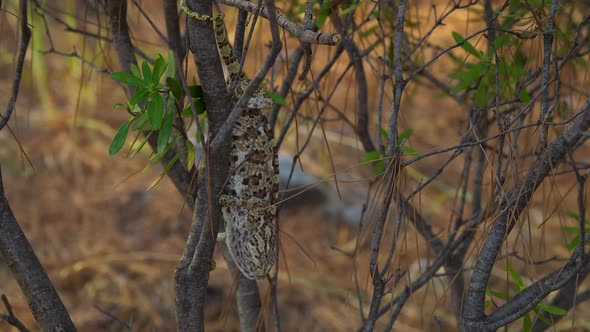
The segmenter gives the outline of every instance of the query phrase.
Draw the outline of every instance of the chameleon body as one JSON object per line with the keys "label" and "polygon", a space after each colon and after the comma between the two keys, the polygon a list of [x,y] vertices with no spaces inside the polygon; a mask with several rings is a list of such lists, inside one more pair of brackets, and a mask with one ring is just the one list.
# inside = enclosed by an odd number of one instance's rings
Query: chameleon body
{"label": "chameleon body", "polygon": [[[247,108],[243,109],[232,131],[232,141],[230,155],[230,176],[219,200],[225,227],[225,234],[220,234],[225,240],[231,254],[240,271],[249,279],[264,278],[272,267],[277,257],[276,243],[277,239],[275,221],[276,217],[279,185],[277,152],[275,148],[271,130],[267,120],[262,111],[272,106],[272,101],[259,90],[249,100]],[[212,17],[191,11],[182,0],[180,0],[180,7],[189,17],[199,20],[213,22],[217,46],[229,73],[228,87],[236,80],[236,90],[231,103],[235,105],[245,90],[249,82],[245,74],[239,70],[240,65],[228,40],[224,24],[224,14],[220,13]]]}

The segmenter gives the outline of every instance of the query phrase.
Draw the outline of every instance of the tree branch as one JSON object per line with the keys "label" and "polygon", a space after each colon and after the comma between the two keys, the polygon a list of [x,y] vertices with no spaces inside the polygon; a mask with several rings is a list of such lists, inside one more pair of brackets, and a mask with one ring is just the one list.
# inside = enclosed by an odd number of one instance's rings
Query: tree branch
{"label": "tree branch", "polygon": [[46,331],[77,331],[66,309],[59,296],[12,212],[4,192],[1,170],[0,168],[0,255],[9,268],[24,294],[31,310],[41,330]]}
{"label": "tree branch", "polygon": [[[197,185],[198,189],[193,212],[193,219],[186,246],[175,273],[177,331],[204,331],[204,311],[206,291],[218,229],[221,219],[220,209],[216,195],[222,190],[225,179],[228,173],[230,142],[226,140],[214,148],[205,148],[205,166],[200,168]],[[211,22],[204,22],[193,19],[188,19],[187,26],[190,47],[201,83],[207,109],[207,118],[211,135],[216,135],[229,114],[230,108],[230,100],[224,78]],[[203,0],[197,1],[193,0],[186,3],[190,10],[207,15],[212,13],[211,1]]]}
{"label": "tree branch", "polygon": [[509,192],[501,198],[497,210],[501,212],[494,222],[483,244],[474,268],[469,287],[465,297],[463,308],[463,330],[475,330],[483,328],[482,322],[485,318],[484,310],[485,292],[496,258],[503,243],[517,219],[528,203],[535,191],[545,178],[576,144],[590,126],[590,99],[587,99],[579,114],[557,138],[549,145],[545,151],[532,165],[522,185]]}
{"label": "tree branch", "polygon": [[16,328],[21,332],[30,332],[30,331],[18,318],[14,313],[10,304],[7,298],[3,293],[1,297],[1,298],[6,308],[8,315],[4,314],[0,314],[0,318],[6,321],[7,323]]}
{"label": "tree branch", "polygon": [[[326,45],[337,45],[342,40],[342,36],[338,33],[320,33],[307,29],[301,27],[281,14],[275,13],[278,25],[286,30],[303,43]],[[248,1],[238,0],[220,0],[219,2],[225,5],[231,6],[251,13],[256,13],[267,19],[272,19],[269,15],[269,6],[258,7],[257,3]]]}
{"label": "tree branch", "polygon": [[14,110],[19,91],[20,82],[24,65],[25,57],[29,42],[31,38],[31,30],[28,25],[27,20],[27,1],[22,0],[19,2],[20,6],[20,27],[22,35],[19,50],[11,95],[4,114],[0,114],[0,131],[7,124]]}

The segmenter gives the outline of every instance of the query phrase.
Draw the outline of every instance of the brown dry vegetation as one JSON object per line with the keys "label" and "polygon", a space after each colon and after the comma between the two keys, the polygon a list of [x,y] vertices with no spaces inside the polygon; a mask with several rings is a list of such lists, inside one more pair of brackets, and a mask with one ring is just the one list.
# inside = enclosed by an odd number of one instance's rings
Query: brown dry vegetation
{"label": "brown dry vegetation", "polygon": [[[123,90],[108,78],[73,59],[30,52],[27,56],[47,69],[47,79],[43,81],[33,65],[27,66],[16,113],[10,123],[16,139],[7,129],[0,132],[0,156],[6,192],[14,212],[80,331],[118,331],[124,328],[104,311],[124,321],[132,321],[136,331],[170,331],[175,330],[173,272],[186,240],[191,214],[183,204],[183,198],[166,178],[152,190],[145,190],[161,171],[160,165],[143,172],[148,158],[145,154],[130,160],[120,156],[108,157],[108,148],[115,131],[126,116],[123,111],[112,112],[113,105],[126,99]],[[356,238],[356,228],[337,220],[328,220],[320,206],[286,209],[281,216],[281,253],[285,259],[279,277],[278,301],[284,330],[319,331],[333,330],[352,331],[360,326],[360,315],[353,284],[351,260],[333,248],[349,248]],[[514,242],[534,260],[547,258],[547,253],[568,257],[562,225],[575,225],[563,212],[576,210],[574,182],[572,176],[556,176],[538,190]],[[402,115],[403,126],[415,129],[409,144],[419,152],[456,144],[462,131],[461,112],[451,101],[437,98],[427,88],[410,85],[404,107],[409,110]],[[443,330],[455,329],[453,308],[446,302],[444,285],[433,283],[412,297],[395,326],[401,331],[437,330],[441,323]],[[364,156],[359,147],[349,143],[350,130],[328,125],[331,156],[319,136],[305,156],[305,169],[323,177],[332,174],[331,162],[340,170],[359,164]],[[218,268],[212,272],[207,300],[208,331],[237,330],[239,326],[232,294],[234,285],[221,256],[216,252]],[[4,36],[0,42],[0,90],[9,91],[16,47],[14,22],[5,11],[0,16],[0,30]],[[416,203],[425,215],[445,215],[452,206],[452,196],[446,197],[445,188],[457,186],[452,171],[417,198]],[[404,227],[404,244],[394,260],[402,271],[430,256],[423,242],[410,227]],[[0,292],[7,295],[19,317],[30,327],[35,327],[25,300],[6,267],[0,268]],[[442,155],[419,162],[406,171],[405,185],[410,188],[435,169],[446,156]],[[368,249],[364,245],[356,260],[366,307],[372,291],[368,280]],[[436,33],[438,44],[451,43],[450,32],[477,28],[458,15]],[[590,330],[587,305],[578,308],[559,324],[560,328],[576,327]],[[533,279],[560,265],[556,262],[538,267],[523,263],[514,265],[523,274]],[[369,168],[357,167],[350,171],[354,179],[348,186],[364,186],[372,176]],[[80,51],[85,40],[77,36],[64,34],[55,46],[68,50],[75,44]],[[344,110],[355,101],[345,82],[334,103]],[[135,30],[137,38],[157,52],[159,40],[146,29]],[[509,282],[505,269],[499,266],[492,287],[506,289]],[[317,48],[314,68],[319,69],[330,50]],[[86,55],[98,54],[99,49],[88,40]],[[48,45],[37,29],[35,37],[45,50]],[[133,11],[129,22],[139,24],[139,15]],[[262,293],[268,308],[268,291],[263,281]],[[293,132],[286,145],[293,149],[296,143]],[[144,2],[159,24],[157,10]],[[101,65],[114,67],[112,58],[107,63],[97,60]],[[441,224],[434,228],[443,233],[448,226]],[[5,105],[7,94],[2,92],[0,105]],[[11,330],[2,321],[0,330]],[[428,17],[427,7],[419,16]],[[344,195],[348,187],[342,182]],[[264,54],[254,54],[260,60]]]}

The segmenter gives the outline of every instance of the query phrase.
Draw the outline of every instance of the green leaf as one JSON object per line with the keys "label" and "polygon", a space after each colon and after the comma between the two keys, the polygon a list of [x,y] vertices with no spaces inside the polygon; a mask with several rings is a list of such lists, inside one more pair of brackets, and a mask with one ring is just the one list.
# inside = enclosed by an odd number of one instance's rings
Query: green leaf
{"label": "green leaf", "polygon": [[169,77],[174,78],[176,75],[176,66],[174,54],[171,49],[170,51],[169,49],[167,56],[167,68],[166,73],[167,77]]}
{"label": "green leaf", "polygon": [[131,71],[132,74],[137,77],[141,79],[141,74],[136,64],[134,63],[132,63],[130,67]]}
{"label": "green leaf", "polygon": [[530,95],[526,89],[522,89],[520,93],[520,96],[521,100],[524,104],[528,104],[531,100],[532,99]]}
{"label": "green leaf", "polygon": [[379,151],[375,150],[374,151],[370,151],[366,153],[362,161],[362,163],[367,163],[372,162],[373,168],[374,171],[376,175],[378,175],[384,172],[386,167],[385,168],[385,163]]}
{"label": "green leaf", "polygon": [[129,112],[130,111],[128,107],[128,105],[119,103],[116,103],[113,108],[113,111],[115,111],[119,108],[121,107],[125,108],[125,110]]}
{"label": "green leaf", "polygon": [[122,83],[132,86],[139,87],[145,87],[147,86],[145,82],[139,78],[130,73],[126,72],[115,72],[110,74],[111,78]]}
{"label": "green leaf", "polygon": [[168,87],[177,101],[179,101],[183,98],[184,94],[183,88],[182,88],[181,84],[174,79],[173,76],[170,76],[166,78],[166,83]]}
{"label": "green leaf", "polygon": [[376,161],[374,165],[374,171],[375,175],[379,175],[385,172],[386,167],[384,161]]}
{"label": "green leaf", "polygon": [[164,107],[164,102],[162,96],[158,93],[152,95],[152,98],[148,106],[147,111],[150,123],[155,130],[160,129],[161,124],[163,115]]}
{"label": "green leaf", "polygon": [[472,44],[457,32],[452,32],[452,36],[455,41],[466,51],[471,54],[480,59],[482,58],[482,56]]}
{"label": "green leaf", "polygon": [[475,96],[475,100],[476,106],[480,108],[484,108],[488,103],[489,99],[488,94],[488,87],[487,80],[483,79],[480,83],[477,88],[477,91]]}
{"label": "green leaf", "polygon": [[[544,322],[547,326],[551,326],[555,324],[549,319],[548,315],[542,315],[542,312],[540,312],[541,311],[535,309],[537,314],[537,318]],[[539,314],[541,313],[541,315]]]}
{"label": "green leaf", "polygon": [[160,54],[156,60],[155,59],[153,70],[151,81],[154,85],[158,83],[160,80],[166,69],[167,65],[167,64],[164,58],[163,58]]}
{"label": "green leaf", "polygon": [[139,116],[136,121],[132,127],[132,130],[135,131],[141,130],[142,131],[151,130],[153,129],[149,123],[148,120],[148,114],[149,113],[145,112]]}
{"label": "green leaf", "polygon": [[150,68],[148,62],[144,60],[141,65],[142,65],[142,71],[145,83],[146,82],[151,82],[152,73]]}
{"label": "green leaf", "polygon": [[564,232],[571,234],[578,234],[579,232],[579,228],[577,227],[565,226],[563,226],[561,227]]}
{"label": "green leaf", "polygon": [[178,136],[174,137],[170,143],[166,147],[163,151],[155,153],[155,152],[151,155],[148,164],[144,167],[144,171],[148,170],[149,169],[162,159],[170,149],[175,144],[176,140],[180,138],[179,134]]}
{"label": "green leaf", "polygon": [[136,105],[145,100],[150,93],[150,92],[142,87],[137,89],[136,90],[133,96],[130,98],[129,103],[131,105]]}
{"label": "green leaf", "polygon": [[186,139],[185,142],[186,147],[187,151],[187,170],[191,170],[194,164],[196,155],[196,150],[193,144],[190,140]]}
{"label": "green leaf", "polygon": [[404,154],[409,155],[413,155],[417,156],[420,155],[420,152],[412,148],[407,146],[403,146],[403,150]]}
{"label": "green leaf", "polygon": [[459,72],[455,75],[450,75],[450,76],[459,80],[460,82],[452,89],[452,93],[457,93],[471,86],[475,82],[479,80],[485,75],[486,75],[489,68],[488,64],[465,64],[468,70],[461,72]]}
{"label": "green leaf", "polygon": [[[197,114],[199,115],[204,113],[206,109],[205,110],[205,105],[201,98],[192,98],[192,100],[196,109]],[[189,118],[193,116],[191,105],[190,104],[185,107],[181,113],[182,117],[186,117]]]}
{"label": "green leaf", "polygon": [[341,16],[344,16],[349,14],[355,11],[364,1],[358,1],[357,3],[350,6],[345,9],[341,12]]}
{"label": "green leaf", "polygon": [[373,36],[375,35],[375,31],[378,29],[378,25],[375,25],[365,31],[363,31],[359,34],[359,38],[361,39],[365,39],[366,38],[369,36]]}
{"label": "green leaf", "polygon": [[518,291],[522,291],[525,287],[524,283],[521,277],[517,271],[512,267],[510,263],[508,263],[508,271],[511,278],[515,284],[516,287]]}
{"label": "green leaf", "polygon": [[204,102],[203,98],[193,98],[192,100],[195,106],[197,114],[199,114],[199,115],[204,113],[206,109],[206,106]]}
{"label": "green leaf", "polygon": [[497,36],[493,43],[494,44],[494,48],[488,48],[490,52],[494,52],[493,51],[495,47],[497,50],[503,47],[503,46],[511,44],[514,40],[514,39],[515,38],[510,35],[504,34],[506,35],[501,35]]}
{"label": "green leaf", "polygon": [[578,245],[580,241],[580,235],[578,234],[568,243],[567,248],[570,252],[575,249]]}
{"label": "green leaf", "polygon": [[398,136],[398,143],[400,143],[404,140],[406,140],[410,138],[413,133],[413,129],[411,128],[409,128],[404,131]]}
{"label": "green leaf", "polygon": [[366,163],[369,162],[374,161],[381,158],[381,155],[379,151],[375,150],[367,152],[366,152],[364,157],[362,161],[362,163]]}
{"label": "green leaf", "polygon": [[181,115],[182,117],[187,118],[191,118],[193,116],[192,109],[190,105],[188,105],[182,110]]}
{"label": "green leaf", "polygon": [[180,155],[178,152],[169,162],[167,165],[157,178],[151,183],[147,189],[148,190],[149,190],[156,186],[161,180],[168,172],[178,159]]}
{"label": "green leaf", "polygon": [[[129,151],[132,151],[134,148],[136,143],[141,135],[141,133],[136,131],[135,136],[129,148]],[[134,157],[136,153],[140,151],[136,149],[132,154]],[[128,158],[132,158],[131,155],[130,157],[128,152]],[[141,147],[140,145],[139,150]]]}
{"label": "green leaf", "polygon": [[502,300],[505,301],[509,300],[510,298],[508,295],[503,293],[494,291],[489,288],[486,289],[486,294],[488,294],[488,296],[497,298]]}
{"label": "green leaf", "polygon": [[[132,158],[139,153],[148,141],[150,137],[154,132],[152,129],[147,135],[145,135],[144,139],[138,147],[134,149],[132,153],[129,156],[129,158]],[[142,135],[139,131],[136,136],[136,140],[141,135]],[[135,144],[135,140],[132,146],[132,148],[133,148]]]}
{"label": "green leaf", "polygon": [[517,65],[524,68],[526,64],[528,59],[526,55],[519,50],[516,53],[515,58],[514,60],[516,65]]}
{"label": "green leaf", "polygon": [[562,316],[566,315],[568,311],[561,308],[557,306],[553,305],[546,304],[542,304],[540,309],[543,311],[550,313],[555,315]]}
{"label": "green leaf", "polygon": [[388,61],[390,66],[393,66],[394,60],[394,56],[395,44],[393,38],[391,38],[387,50],[387,61]]}
{"label": "green leaf", "polygon": [[128,105],[129,109],[129,113],[135,117],[140,114],[143,114],[143,110],[138,106],[140,105]]}
{"label": "green leaf", "polygon": [[157,140],[157,151],[160,152],[164,150],[168,143],[173,127],[173,112],[166,112],[162,124],[161,128],[160,128]]}
{"label": "green leaf", "polygon": [[286,103],[285,98],[271,91],[269,91],[265,93],[273,102],[274,104],[281,105],[286,105]]}
{"label": "green leaf", "polygon": [[163,97],[166,105],[166,112],[176,112],[176,103],[171,93],[169,93]]}
{"label": "green leaf", "polygon": [[389,135],[387,131],[387,130],[382,127],[378,128],[379,130],[379,132],[381,136],[384,140],[388,141],[388,137]]}
{"label": "green leaf", "polygon": [[[203,131],[205,131],[206,117],[207,116],[201,116],[199,121],[200,127]],[[199,133],[199,130],[195,130],[195,136],[197,144],[200,144],[201,142],[201,137]]]}
{"label": "green leaf", "polygon": [[203,93],[202,88],[200,85],[192,85],[188,87],[192,98],[201,98],[203,97]]}
{"label": "green leaf", "polygon": [[523,318],[523,331],[526,332],[531,331],[532,327],[532,322],[530,314],[527,313]]}
{"label": "green leaf", "polygon": [[321,28],[325,22],[329,13],[330,13],[331,7],[331,1],[327,0],[322,2],[321,6],[316,16],[316,27]]}
{"label": "green leaf", "polygon": [[145,166],[144,171],[148,170],[150,168],[155,164],[162,159],[169,150],[172,145],[173,144],[168,144],[163,151],[155,153],[150,156],[150,159],[147,165]]}
{"label": "green leaf", "polygon": [[126,121],[118,130],[114,137],[112,142],[109,148],[109,155],[113,155],[120,151],[124,144],[127,137],[129,127],[130,123],[134,120],[131,118]]}
{"label": "green leaf", "polygon": [[565,212],[567,216],[577,221],[581,220],[580,219],[579,215],[576,213],[571,211],[567,211]]}

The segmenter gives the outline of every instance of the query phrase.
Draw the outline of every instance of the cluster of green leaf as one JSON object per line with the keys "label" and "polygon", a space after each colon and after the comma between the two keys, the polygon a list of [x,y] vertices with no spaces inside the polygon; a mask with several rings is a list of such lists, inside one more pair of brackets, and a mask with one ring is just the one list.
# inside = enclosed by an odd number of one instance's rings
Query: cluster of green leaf
{"label": "cluster of green leaf", "polygon": [[[332,14],[334,10],[339,10],[339,15],[342,16],[348,15],[355,12],[361,6],[365,5],[366,1],[362,0],[361,1],[353,0],[336,1],[328,0],[312,0],[313,8],[313,16],[315,19],[315,24],[320,30],[326,22],[330,14]],[[287,1],[283,4],[289,7],[285,8],[282,8],[290,19],[297,23],[302,23],[301,17],[305,10],[307,3],[306,1]],[[385,6],[382,10],[388,10]]]}
{"label": "cluster of green leaf", "polygon": [[[451,92],[455,94],[464,93],[473,98],[477,107],[485,108],[496,95],[496,84],[500,85],[500,99],[513,99],[513,92],[517,90],[517,85],[527,72],[526,68],[527,60],[526,56],[517,49],[521,41],[513,35],[501,35],[494,40],[493,45],[485,52],[477,50],[473,44],[458,33],[453,31],[452,35],[454,39],[470,56],[466,59],[451,54],[450,57],[458,66],[455,70],[451,70],[449,76],[457,81]],[[521,89],[520,100],[526,104],[532,99],[526,89]],[[516,49],[514,56],[499,56],[500,63],[495,64],[494,53],[503,54],[509,54]],[[498,73],[499,82],[496,82],[496,69]]]}
{"label": "cluster of green leaf", "polygon": [[[385,159],[378,150],[371,151],[366,152],[362,161],[363,164],[371,164],[373,168],[375,175],[380,175],[385,171],[386,167]],[[413,133],[413,128],[408,128],[400,134],[397,138],[397,145],[402,146],[402,150],[404,154],[415,155],[419,155],[419,152],[412,148],[404,144],[411,136]],[[382,128],[379,128],[379,131],[385,141],[389,140],[388,139],[388,134],[386,130]]]}
{"label": "cluster of green leaf", "polygon": [[[567,314],[567,311],[559,307],[544,303],[540,303],[532,309],[536,314],[537,318],[543,321],[550,326],[554,325],[548,319],[544,313],[549,313],[555,315],[562,316]],[[526,289],[526,286],[520,274],[513,267],[510,263],[507,263],[508,274],[517,293]],[[491,290],[490,288],[487,288],[486,293],[490,298],[496,298],[503,301],[507,301],[513,298],[509,293],[505,293]],[[523,332],[531,331],[533,326],[533,321],[530,312],[523,316]],[[486,308],[492,303],[487,299],[485,304]]]}
{"label": "cluster of green leaf", "polygon": [[[542,34],[548,19],[548,10],[551,6],[551,0],[533,0],[525,2],[517,0],[511,0],[509,5],[498,17],[498,31],[511,31],[515,33],[498,33],[491,46],[485,42],[486,51],[481,51],[471,42],[457,32],[452,33],[453,40],[469,55],[465,57],[449,53],[450,59],[455,63],[456,69],[449,71],[449,77],[456,81],[451,93],[461,93],[474,100],[477,107],[485,108],[496,95],[496,85],[499,86],[500,100],[512,100],[518,97],[522,103],[526,104],[531,101],[531,92],[519,85],[532,69],[528,67],[531,61],[522,51],[524,47],[530,48],[533,44],[526,42],[530,40],[538,40],[537,46],[542,40]],[[554,51],[556,56],[564,56],[570,48],[571,38],[579,22],[572,24],[574,16],[571,11],[570,14],[564,13],[565,24],[556,24],[554,33],[557,46]],[[575,57],[576,63],[583,66],[587,66],[581,57]],[[571,5],[566,4],[558,8],[562,12]],[[498,73],[498,82],[496,82],[496,69]],[[519,96],[513,95],[519,90]],[[498,64],[494,55],[498,56]]]}
{"label": "cluster of green leaf", "polygon": [[[571,226],[562,226],[563,231],[574,236],[566,245],[567,249],[571,252],[577,247],[580,241],[580,228]],[[567,211],[565,214],[579,223],[580,219],[579,215],[571,211]],[[585,221],[586,229],[590,229],[590,221],[586,219]]]}
{"label": "cluster of green leaf", "polygon": [[[543,37],[534,25],[537,17],[530,11],[538,9],[542,12],[545,0],[535,0],[528,4],[521,1],[511,1],[507,9],[498,16],[498,31],[515,31],[515,34],[505,33],[498,33],[492,44],[485,43],[486,51],[478,50],[471,41],[467,39],[457,32],[452,32],[452,36],[457,44],[467,53],[467,57],[449,53],[450,58],[457,67],[449,72],[449,77],[456,80],[451,92],[455,94],[461,93],[474,100],[477,107],[485,108],[496,95],[496,86],[499,86],[500,100],[511,100],[518,97],[522,103],[526,104],[531,101],[530,93],[525,89],[517,88],[527,73],[528,57],[521,51],[525,40]],[[515,91],[520,91],[520,96],[514,96]],[[499,74],[496,79],[496,70]],[[496,64],[496,55],[498,60]]]}
{"label": "cluster of green leaf", "polygon": [[[112,79],[134,88],[134,93],[126,104],[115,104],[114,110],[122,106],[131,116],[128,120],[123,123],[114,137],[109,149],[110,156],[116,154],[123,148],[130,131],[135,133],[135,137],[129,148],[127,155],[130,158],[134,157],[145,145],[151,135],[157,134],[157,149],[153,152],[148,165],[146,169],[152,166],[163,157],[182,135],[186,135],[175,130],[173,121],[175,113],[181,118],[189,118],[191,123],[195,120],[190,103],[181,108],[185,95],[182,85],[175,79],[176,67],[173,56],[170,51],[166,60],[160,54],[152,66],[144,60],[141,65],[141,70],[135,65],[131,65],[131,72],[116,72],[111,74]],[[198,85],[194,84],[189,86],[190,98],[197,112],[197,116],[202,115],[199,120],[204,124],[205,116],[205,106],[202,96],[202,88]],[[167,172],[177,160],[181,153],[187,153],[188,170],[193,167],[195,153],[195,148],[191,140],[185,140],[185,149],[178,152],[165,168],[163,175]]]}

